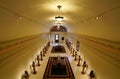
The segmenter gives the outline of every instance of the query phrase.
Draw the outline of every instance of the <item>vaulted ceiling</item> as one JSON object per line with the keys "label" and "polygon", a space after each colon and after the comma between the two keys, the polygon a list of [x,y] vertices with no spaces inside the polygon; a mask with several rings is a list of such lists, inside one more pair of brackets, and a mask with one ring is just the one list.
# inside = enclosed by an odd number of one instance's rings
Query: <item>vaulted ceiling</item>
{"label": "vaulted ceiling", "polygon": [[[69,32],[76,33],[84,35],[96,37],[100,38],[107,39],[115,41],[119,41],[120,39],[118,36],[120,28],[120,22],[119,24],[120,18],[120,0],[0,0],[0,29],[2,29],[0,33],[3,34],[1,38],[2,40],[0,41],[6,40],[13,39],[12,37],[17,36],[19,36],[15,38],[17,38],[34,34],[49,32],[49,29],[55,24],[55,20],[54,17],[56,16],[57,10],[57,5],[62,5],[62,15],[64,18],[63,22],[62,20],[62,25],[63,25],[67,28]],[[9,34],[11,33],[11,38],[9,37],[5,37],[5,35]],[[18,23],[18,20],[22,20],[22,22]],[[5,30],[9,33],[3,33],[6,31],[3,30]],[[22,34],[23,31],[26,34]],[[114,33],[112,32],[116,31],[116,33]],[[13,34],[16,33],[16,35]],[[13,30],[10,29],[15,29]],[[28,30],[31,29],[30,31]]]}

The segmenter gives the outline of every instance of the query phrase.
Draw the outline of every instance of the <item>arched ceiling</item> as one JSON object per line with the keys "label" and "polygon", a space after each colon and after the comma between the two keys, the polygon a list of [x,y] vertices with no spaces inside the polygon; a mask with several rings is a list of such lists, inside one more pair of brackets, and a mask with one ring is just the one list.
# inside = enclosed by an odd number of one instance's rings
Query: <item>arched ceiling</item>
{"label": "arched ceiling", "polygon": [[[55,18],[57,11],[57,5],[62,5],[62,14],[64,18],[62,25],[66,26],[70,32],[83,34],[88,35],[86,32],[86,34],[84,33],[86,28],[81,27],[82,25],[87,26],[89,24],[85,25],[86,22],[93,21],[94,23],[94,19],[97,20],[96,16],[97,17],[99,18],[104,16],[104,14],[106,14],[112,11],[117,9],[118,10],[117,13],[118,14],[120,13],[120,0],[0,0],[0,7],[1,11],[3,9],[10,13],[13,13],[15,16],[22,17],[22,19],[26,19],[31,22],[34,22],[39,25],[42,29],[51,28],[50,26],[53,26],[55,22],[54,16]],[[117,15],[114,17],[119,17],[120,15]],[[82,29],[80,33],[79,30],[79,29]],[[1,21],[4,19],[0,19]],[[88,36],[92,36],[92,34]],[[3,15],[2,12],[1,15]],[[2,24],[3,26],[5,25],[3,24]],[[92,24],[91,24],[91,25],[95,26]],[[47,29],[46,33],[48,31]],[[4,16],[3,18],[5,18]],[[94,34],[93,36],[95,36]]]}
{"label": "arched ceiling", "polygon": [[78,24],[90,18],[94,18],[101,14],[102,13],[103,13],[112,9],[113,8],[115,8],[120,7],[120,0],[0,0],[0,4],[1,6],[6,8],[14,12],[15,12],[24,17],[24,16],[32,19],[36,21],[41,24],[43,24],[54,23],[55,21],[54,17],[56,16],[57,10],[57,5],[62,5],[62,12],[65,19],[64,18],[64,23],[62,24],[68,24],[72,26],[78,26]]}

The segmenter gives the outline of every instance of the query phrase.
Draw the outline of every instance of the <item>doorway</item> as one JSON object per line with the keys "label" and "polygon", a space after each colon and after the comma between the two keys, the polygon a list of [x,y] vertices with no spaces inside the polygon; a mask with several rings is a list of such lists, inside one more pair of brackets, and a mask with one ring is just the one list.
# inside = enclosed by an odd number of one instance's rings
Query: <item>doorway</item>
{"label": "doorway", "polygon": [[55,42],[58,43],[59,41],[59,34],[55,34]]}

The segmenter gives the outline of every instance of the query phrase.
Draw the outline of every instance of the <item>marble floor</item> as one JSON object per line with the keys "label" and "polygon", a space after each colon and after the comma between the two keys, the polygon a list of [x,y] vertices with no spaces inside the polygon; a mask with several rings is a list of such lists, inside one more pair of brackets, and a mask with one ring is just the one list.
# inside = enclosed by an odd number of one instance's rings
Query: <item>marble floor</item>
{"label": "marble floor", "polygon": [[47,65],[48,60],[50,56],[59,56],[57,55],[62,56],[67,56],[71,65],[75,78],[76,79],[89,79],[89,77],[88,73],[84,74],[85,75],[81,74],[82,66],[77,67],[79,66],[77,66],[78,61],[75,61],[73,56],[72,58],[72,55],[71,55],[69,50],[68,49],[65,44],[61,44],[65,47],[66,53],[51,53],[52,46],[57,45],[55,44],[51,44],[50,48],[48,49],[47,53],[43,59],[44,60],[39,62],[42,64],[38,67],[37,68],[37,74],[33,75],[35,74],[31,74],[30,76],[30,79],[42,79]]}

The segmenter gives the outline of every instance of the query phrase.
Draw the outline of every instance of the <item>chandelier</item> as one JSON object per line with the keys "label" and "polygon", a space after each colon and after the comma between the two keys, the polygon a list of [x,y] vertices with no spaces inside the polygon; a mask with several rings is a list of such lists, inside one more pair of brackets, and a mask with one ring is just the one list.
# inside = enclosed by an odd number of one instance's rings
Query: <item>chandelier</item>
{"label": "chandelier", "polygon": [[57,6],[58,10],[58,13],[56,17],[55,16],[55,20],[60,21],[61,21],[65,18],[61,16],[62,11],[61,10],[62,6],[60,5]]}

